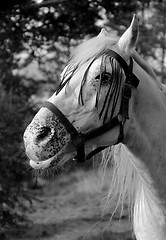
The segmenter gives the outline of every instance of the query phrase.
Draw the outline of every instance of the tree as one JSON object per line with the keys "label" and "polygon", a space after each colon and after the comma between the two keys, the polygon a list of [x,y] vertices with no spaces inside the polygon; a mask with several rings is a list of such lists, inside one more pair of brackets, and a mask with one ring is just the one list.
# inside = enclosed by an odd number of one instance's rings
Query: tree
{"label": "tree", "polygon": [[161,1],[154,1],[153,4],[154,12],[152,22],[153,26],[155,29],[155,33],[156,51],[156,58],[159,62],[160,68],[160,70],[158,71],[161,78],[161,82],[164,83],[164,80],[166,76],[166,60],[165,62],[166,54],[166,2],[163,0],[159,0]]}
{"label": "tree", "polygon": [[[33,106],[30,101],[32,94],[36,93],[40,83],[35,81],[35,79],[27,79],[14,74],[14,70],[22,68],[29,64],[35,57],[40,63],[43,56],[43,52],[48,53],[52,51],[57,52],[60,50],[60,45],[66,46],[70,46],[70,38],[77,39],[91,31],[95,31],[94,22],[97,17],[97,11],[92,7],[90,7],[88,1],[74,1],[72,6],[67,1],[62,4],[45,6],[40,8],[33,6],[31,1],[20,1],[13,0],[11,1],[4,1],[4,6],[1,2],[0,15],[0,42],[1,46],[0,53],[0,61],[1,65],[0,74],[0,150],[0,161],[1,165],[0,174],[0,236],[1,239],[5,231],[8,230],[8,227],[18,223],[19,218],[18,210],[24,201],[22,200],[27,198],[23,183],[26,179],[28,175],[25,165],[25,158],[20,153],[22,137],[25,127],[25,119],[34,115]],[[25,61],[20,64],[19,54],[25,51],[28,53]],[[87,30],[86,24],[89,24],[91,30]],[[85,23],[85,12],[88,17]],[[82,10],[84,14],[80,17]],[[58,40],[61,43],[57,45]]]}
{"label": "tree", "polygon": [[1,83],[0,92],[0,156],[0,166],[1,164],[0,173],[0,238],[3,239],[2,237],[13,226],[16,226],[23,217],[23,210],[25,210],[25,200],[28,200],[28,194],[24,188],[23,183],[28,177],[28,171],[26,175],[25,173],[26,169],[25,164],[26,157],[22,157],[24,156],[21,151],[22,137],[24,127],[25,115],[28,116],[32,113],[32,110],[28,104],[27,99],[23,92],[19,92],[19,88],[17,88],[17,94],[11,89],[7,93]]}
{"label": "tree", "polygon": [[[154,43],[155,35],[159,37],[159,34],[148,28],[149,26],[144,14],[149,7],[151,2],[159,3],[161,1],[138,1],[118,0],[114,1],[106,0],[46,0],[39,4],[34,1],[28,0],[2,0],[0,10],[0,42],[1,46],[0,53],[0,99],[0,112],[1,116],[0,121],[0,161],[1,165],[0,174],[0,195],[5,197],[0,199],[0,207],[1,215],[6,214],[6,209],[3,208],[4,202],[12,210],[15,200],[18,199],[23,189],[21,183],[25,178],[26,174],[24,174],[25,168],[20,162],[24,160],[20,155],[19,150],[23,132],[25,128],[25,116],[30,118],[34,113],[31,98],[43,86],[50,85],[55,91],[55,84],[58,79],[61,66],[66,62],[72,47],[86,36],[94,36],[99,33],[100,27],[96,24],[97,20],[102,20],[103,14],[108,19],[107,26],[121,34],[130,23],[133,13],[137,12],[143,16],[142,24],[140,29],[143,33],[141,38],[139,51],[144,53],[145,55],[154,56],[157,45],[163,43],[162,48],[164,57],[165,51],[164,38],[160,37],[158,42],[153,49]],[[25,76],[21,77],[15,73],[15,70],[19,70],[29,65],[35,58],[45,75],[45,80],[38,80],[31,78]],[[26,51],[25,61],[21,61],[22,56]],[[160,20],[160,28],[166,20]],[[151,38],[144,33],[152,34]],[[153,14],[157,17],[157,10]],[[149,18],[148,21],[154,20]]]}

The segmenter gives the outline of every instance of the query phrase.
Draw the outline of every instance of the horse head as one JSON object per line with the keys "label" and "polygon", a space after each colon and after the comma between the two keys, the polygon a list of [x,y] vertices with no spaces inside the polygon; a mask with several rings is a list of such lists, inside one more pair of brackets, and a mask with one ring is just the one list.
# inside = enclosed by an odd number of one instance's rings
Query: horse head
{"label": "horse head", "polygon": [[125,133],[127,129],[126,121],[129,117],[130,113],[130,106],[132,103],[131,94],[137,88],[139,81],[132,73],[132,60],[131,55],[134,50],[138,37],[138,21],[135,15],[129,27],[119,39],[111,38],[108,33],[104,30],[96,37],[84,42],[75,49],[68,63],[62,72],[60,86],[56,91],[47,101],[35,116],[27,128],[24,134],[24,142],[27,156],[30,160],[30,164],[32,168],[45,172],[52,169],[55,172],[76,155],[85,160],[86,156],[94,147],[102,149],[102,148],[113,145],[125,139]]}

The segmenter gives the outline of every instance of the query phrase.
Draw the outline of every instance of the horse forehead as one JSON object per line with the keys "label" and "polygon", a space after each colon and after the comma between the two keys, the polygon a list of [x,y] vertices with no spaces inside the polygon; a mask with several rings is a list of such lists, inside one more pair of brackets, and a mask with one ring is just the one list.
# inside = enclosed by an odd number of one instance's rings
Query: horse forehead
{"label": "horse forehead", "polygon": [[[77,87],[80,87],[80,84],[82,84],[82,81],[85,75],[86,75],[86,83],[87,83],[92,80],[93,80],[95,76],[99,75],[99,74],[102,69],[101,70],[101,65],[102,57],[100,57],[93,61],[92,59],[84,63],[80,64],[80,65],[73,75],[72,74],[71,80],[69,86],[76,88],[78,91]],[[61,74],[61,79],[65,76],[65,72],[67,71],[69,65],[67,65],[64,69]],[[69,76],[66,73],[67,77]],[[87,71],[87,76],[86,74]]]}
{"label": "horse forehead", "polygon": [[86,62],[79,67],[78,72],[76,72],[76,76],[84,74],[86,71],[87,69],[88,71],[88,76],[90,75],[94,75],[100,71],[101,69],[101,65],[102,57],[100,57],[94,60],[92,59]]}
{"label": "horse forehead", "polygon": [[93,74],[95,72],[100,70],[101,62],[102,58],[100,57],[94,61],[91,65],[89,69],[89,74]]}
{"label": "horse forehead", "polygon": [[107,57],[106,60],[103,65],[102,62],[102,56],[98,58],[91,63],[89,69],[88,66],[89,66],[89,62],[88,64],[85,64],[84,72],[88,67],[88,76],[90,78],[97,75],[101,72],[105,70],[110,71],[111,71],[110,64],[109,65],[109,60]]}

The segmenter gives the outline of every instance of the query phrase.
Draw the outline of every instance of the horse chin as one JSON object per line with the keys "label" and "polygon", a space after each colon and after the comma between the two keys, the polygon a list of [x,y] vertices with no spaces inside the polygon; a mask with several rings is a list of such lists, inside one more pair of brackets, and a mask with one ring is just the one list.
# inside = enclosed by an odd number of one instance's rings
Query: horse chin
{"label": "horse chin", "polygon": [[43,161],[36,161],[30,160],[30,166],[32,167],[35,177],[39,177],[45,180],[50,181],[54,180],[58,176],[64,173],[66,168],[67,163],[68,164],[70,164],[74,161],[71,161],[73,157],[71,155],[62,153],[61,155],[58,155],[58,158],[56,155],[50,158]]}

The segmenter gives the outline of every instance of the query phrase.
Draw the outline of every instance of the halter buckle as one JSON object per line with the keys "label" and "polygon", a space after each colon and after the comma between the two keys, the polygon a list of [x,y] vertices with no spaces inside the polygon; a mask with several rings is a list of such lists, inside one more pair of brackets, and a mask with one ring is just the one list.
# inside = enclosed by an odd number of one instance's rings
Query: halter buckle
{"label": "halter buckle", "polygon": [[119,113],[126,119],[129,119],[129,101],[132,95],[132,91],[131,86],[130,84],[125,82],[123,88],[122,93],[122,97],[120,111]]}
{"label": "halter buckle", "polygon": [[126,98],[124,99],[129,100],[131,98],[132,94],[131,85],[127,83],[124,83],[123,92],[123,96],[122,94],[123,98]]}
{"label": "halter buckle", "polygon": [[85,142],[84,137],[82,133],[78,133],[74,136],[72,136],[72,140],[73,144],[75,147],[77,152],[77,156],[73,158],[73,160],[81,163],[85,161],[85,152],[84,148]]}

